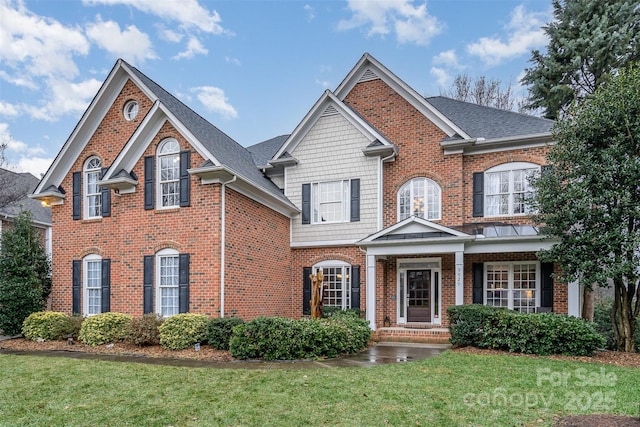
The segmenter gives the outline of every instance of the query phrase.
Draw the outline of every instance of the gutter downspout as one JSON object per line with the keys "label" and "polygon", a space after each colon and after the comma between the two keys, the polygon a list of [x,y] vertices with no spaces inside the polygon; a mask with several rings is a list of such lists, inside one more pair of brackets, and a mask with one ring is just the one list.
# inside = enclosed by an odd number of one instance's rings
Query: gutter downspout
{"label": "gutter downspout", "polygon": [[221,183],[221,247],[220,249],[221,253],[220,276],[220,317],[224,319],[225,297],[225,252],[226,240],[225,236],[226,220],[226,193],[225,191],[226,185],[236,181],[237,176],[235,175],[229,180]]}

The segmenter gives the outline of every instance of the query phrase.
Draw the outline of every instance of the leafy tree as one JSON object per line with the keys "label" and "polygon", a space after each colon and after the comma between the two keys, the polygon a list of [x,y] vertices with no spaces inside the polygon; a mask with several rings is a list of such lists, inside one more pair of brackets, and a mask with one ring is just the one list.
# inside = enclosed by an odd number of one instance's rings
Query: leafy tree
{"label": "leafy tree", "polygon": [[614,0],[610,1],[590,0],[553,0],[554,20],[544,28],[549,40],[546,54],[534,49],[530,62],[534,65],[527,69],[521,82],[529,87],[529,97],[527,107],[531,109],[543,109],[546,117],[552,119],[558,119],[573,101],[580,101],[595,91],[605,80],[607,76],[633,61],[640,59],[640,2],[636,0]]}
{"label": "leafy tree", "polygon": [[640,68],[636,65],[622,70],[595,91],[594,95],[568,111],[566,117],[555,124],[553,131],[558,144],[551,148],[548,158],[552,167],[535,180],[536,194],[533,204],[537,210],[536,221],[543,226],[544,234],[559,241],[549,249],[540,253],[541,259],[560,263],[563,270],[561,280],[568,282],[578,280],[589,288],[594,284],[606,287],[612,282],[614,289],[614,305],[611,315],[617,348],[622,351],[634,351],[634,335],[636,331],[636,320],[640,311]]}
{"label": "leafy tree", "polygon": [[444,95],[457,100],[474,103],[479,105],[508,110],[513,110],[515,101],[510,85],[503,89],[501,80],[497,79],[487,79],[484,75],[479,77],[474,80],[467,74],[456,76],[449,91],[445,92]]}
{"label": "leafy tree", "polygon": [[0,330],[7,334],[16,334],[20,332],[24,319],[31,313],[43,310],[51,290],[50,265],[43,244],[43,239],[39,232],[32,226],[32,219],[30,211],[23,211],[14,221],[12,226],[3,231],[0,254]]}

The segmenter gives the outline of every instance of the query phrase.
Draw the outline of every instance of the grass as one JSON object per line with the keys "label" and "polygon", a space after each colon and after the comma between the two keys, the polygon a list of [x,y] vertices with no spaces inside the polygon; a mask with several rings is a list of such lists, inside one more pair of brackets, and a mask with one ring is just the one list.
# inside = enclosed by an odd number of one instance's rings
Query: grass
{"label": "grass", "polygon": [[366,368],[252,370],[187,368],[141,364],[10,355],[0,355],[0,426],[56,425],[75,426],[93,425],[110,426],[298,426],[321,425],[360,426],[407,426],[550,426],[555,415],[591,413],[625,414],[639,416],[640,392],[640,369],[536,358],[467,354],[447,352],[440,356],[418,362]]}

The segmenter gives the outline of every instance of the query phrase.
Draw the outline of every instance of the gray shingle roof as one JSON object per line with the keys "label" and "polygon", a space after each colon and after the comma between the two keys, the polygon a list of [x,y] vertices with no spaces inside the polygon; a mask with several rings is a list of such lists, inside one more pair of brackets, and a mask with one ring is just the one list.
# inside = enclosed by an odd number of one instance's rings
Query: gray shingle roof
{"label": "gray shingle roof", "polygon": [[248,150],[184,104],[133,66],[126,64],[136,75],[176,117],[220,163],[269,193],[290,204],[288,200],[274,183],[263,175],[254,162],[252,154]]}
{"label": "gray shingle roof", "polygon": [[247,150],[251,152],[255,163],[259,167],[265,167],[270,159],[271,160],[290,135],[281,135],[251,146],[247,147]]}
{"label": "gray shingle roof", "polygon": [[4,169],[0,168],[0,199],[1,200],[5,199],[4,196],[19,193],[22,195],[19,199],[12,202],[5,206],[0,206],[0,215],[12,218],[18,216],[22,210],[30,210],[33,220],[40,223],[51,225],[52,221],[50,208],[43,207],[39,201],[32,199],[28,197],[35,189],[39,182],[39,179],[29,173],[17,173]]}
{"label": "gray shingle roof", "polygon": [[428,102],[473,138],[480,138],[491,139],[538,134],[550,131],[554,122],[551,120],[504,110],[488,107],[440,96],[425,98]]}

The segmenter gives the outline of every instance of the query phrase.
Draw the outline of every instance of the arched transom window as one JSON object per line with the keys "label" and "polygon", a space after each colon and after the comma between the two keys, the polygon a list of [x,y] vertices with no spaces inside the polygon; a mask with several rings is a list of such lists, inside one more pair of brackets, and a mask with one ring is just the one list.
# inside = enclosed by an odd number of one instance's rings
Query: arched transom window
{"label": "arched transom window", "polygon": [[433,180],[426,178],[414,178],[403,185],[398,192],[398,220],[401,221],[411,216],[417,216],[429,220],[439,220],[441,217],[441,190],[438,184]]}
{"label": "arched transom window", "polygon": [[175,139],[167,139],[160,144],[157,154],[158,169],[158,207],[163,208],[180,206],[180,147],[178,143]]}
{"label": "arched transom window", "polygon": [[84,210],[84,218],[96,218],[101,216],[102,204],[101,188],[98,182],[101,177],[101,160],[97,157],[94,156],[89,158],[85,163],[84,170],[84,181],[85,185],[84,192],[85,197]]}

